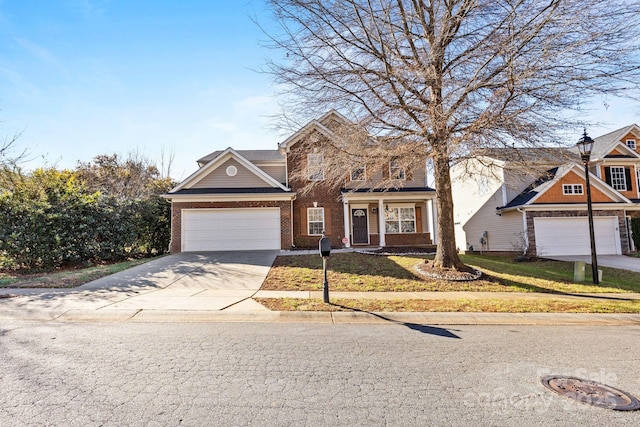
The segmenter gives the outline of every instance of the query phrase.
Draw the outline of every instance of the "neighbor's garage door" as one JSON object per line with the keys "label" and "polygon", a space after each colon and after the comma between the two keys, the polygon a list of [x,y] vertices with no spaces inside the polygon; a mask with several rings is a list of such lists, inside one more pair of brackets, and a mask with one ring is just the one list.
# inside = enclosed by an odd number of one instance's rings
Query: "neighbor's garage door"
{"label": "neighbor's garage door", "polygon": [[182,211],[182,250],[187,252],[198,251],[254,250],[280,249],[280,213],[279,208],[249,208],[245,209],[198,209]]}
{"label": "neighbor's garage door", "polygon": [[[538,256],[569,255],[590,255],[590,241],[587,217],[559,218],[542,218],[534,218],[536,246]],[[617,217],[594,217],[594,232],[596,243],[596,254],[601,255],[610,255],[621,254],[620,238]]]}

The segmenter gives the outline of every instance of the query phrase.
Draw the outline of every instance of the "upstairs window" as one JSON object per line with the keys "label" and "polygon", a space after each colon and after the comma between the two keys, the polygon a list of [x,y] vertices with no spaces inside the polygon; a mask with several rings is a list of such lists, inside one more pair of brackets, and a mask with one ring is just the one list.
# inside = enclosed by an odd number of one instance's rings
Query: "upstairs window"
{"label": "upstairs window", "polygon": [[352,181],[365,181],[366,179],[366,169],[363,165],[362,167],[357,167],[351,170],[350,179]]}
{"label": "upstairs window", "polygon": [[627,147],[634,150],[636,149],[636,140],[634,139],[627,139],[626,142]]}
{"label": "upstairs window", "polygon": [[323,155],[317,153],[307,154],[308,174],[308,179],[311,181],[319,181],[324,180],[324,162]]}
{"label": "upstairs window", "polygon": [[395,160],[391,160],[389,164],[389,177],[392,179],[401,180],[405,180],[406,178],[406,172],[404,168]]}
{"label": "upstairs window", "polygon": [[322,235],[322,233],[325,229],[324,224],[324,208],[307,208],[307,217],[308,235]]}
{"label": "upstairs window", "polygon": [[615,190],[622,191],[627,191],[627,186],[625,176],[625,167],[610,167],[611,181],[611,185]]}
{"label": "upstairs window", "polygon": [[564,184],[563,187],[563,194],[566,195],[582,195],[583,193],[583,188],[582,184]]}

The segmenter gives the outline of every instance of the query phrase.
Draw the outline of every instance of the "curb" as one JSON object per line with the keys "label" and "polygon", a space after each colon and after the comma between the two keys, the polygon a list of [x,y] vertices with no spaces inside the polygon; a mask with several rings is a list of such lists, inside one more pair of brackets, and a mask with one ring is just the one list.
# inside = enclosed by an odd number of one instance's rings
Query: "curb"
{"label": "curb", "polygon": [[579,325],[603,326],[610,325],[640,325],[640,314],[594,314],[572,313],[434,313],[412,312],[403,313],[395,312],[318,312],[284,311],[234,312],[199,310],[126,310],[104,309],[102,310],[68,310],[63,312],[49,311],[28,311],[12,310],[0,311],[0,320],[68,322],[95,322],[182,323],[236,322],[259,323],[314,323],[337,324],[372,324],[431,325],[560,325],[564,326]]}

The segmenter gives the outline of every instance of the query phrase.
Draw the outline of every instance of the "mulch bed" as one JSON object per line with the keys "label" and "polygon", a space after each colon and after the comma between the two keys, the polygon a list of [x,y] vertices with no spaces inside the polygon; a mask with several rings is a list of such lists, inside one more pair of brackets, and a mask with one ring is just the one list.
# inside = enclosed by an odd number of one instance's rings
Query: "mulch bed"
{"label": "mulch bed", "polygon": [[451,268],[436,268],[428,259],[426,261],[416,265],[416,270],[421,274],[430,278],[452,281],[472,281],[480,279],[482,275],[482,272],[469,268],[468,271],[462,271]]}

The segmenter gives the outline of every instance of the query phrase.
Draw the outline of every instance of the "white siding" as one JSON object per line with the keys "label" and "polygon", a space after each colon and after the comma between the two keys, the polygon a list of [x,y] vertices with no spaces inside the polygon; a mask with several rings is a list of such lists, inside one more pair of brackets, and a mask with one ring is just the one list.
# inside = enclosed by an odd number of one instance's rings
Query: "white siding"
{"label": "white siding", "polygon": [[[504,169],[496,165],[490,168],[476,160],[470,160],[452,167],[452,187],[454,206],[454,215],[456,246],[462,251],[468,250],[470,245],[476,250],[501,251],[515,251],[521,249],[524,229],[521,213],[517,212],[503,213],[500,217],[495,209],[504,205],[503,180]],[[506,187],[508,197],[512,198],[520,192],[524,184],[512,177],[507,179],[513,181],[515,185]],[[482,247],[480,240],[484,232],[487,232],[486,244]]]}

